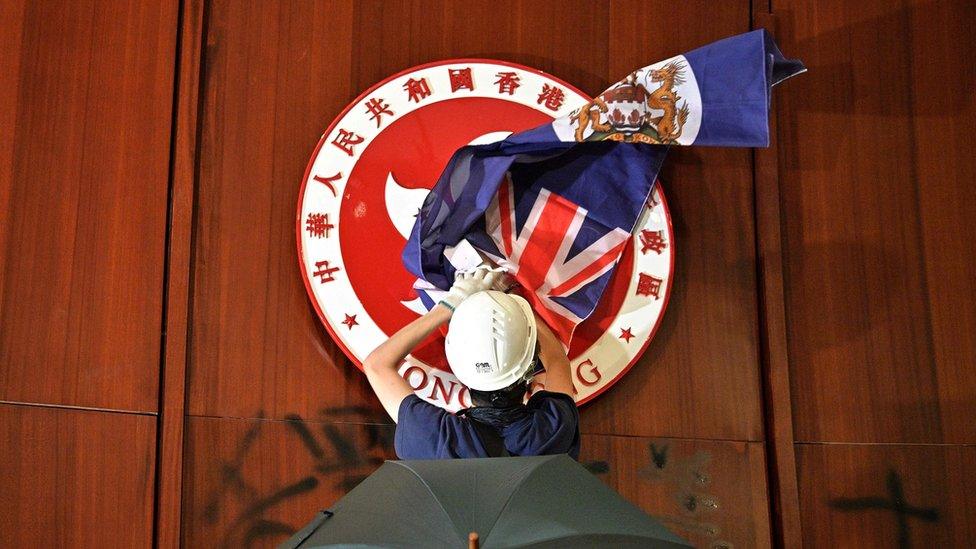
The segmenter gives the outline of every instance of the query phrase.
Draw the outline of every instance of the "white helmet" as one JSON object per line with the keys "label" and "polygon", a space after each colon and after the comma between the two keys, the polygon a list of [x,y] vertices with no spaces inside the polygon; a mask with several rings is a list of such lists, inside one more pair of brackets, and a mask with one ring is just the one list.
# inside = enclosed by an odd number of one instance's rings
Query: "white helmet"
{"label": "white helmet", "polygon": [[453,372],[462,383],[472,389],[483,391],[491,391],[504,388],[521,379],[526,379],[533,364],[536,346],[536,323],[531,307],[524,298],[490,290],[476,293],[467,298],[456,308],[449,325],[445,346],[446,355]]}

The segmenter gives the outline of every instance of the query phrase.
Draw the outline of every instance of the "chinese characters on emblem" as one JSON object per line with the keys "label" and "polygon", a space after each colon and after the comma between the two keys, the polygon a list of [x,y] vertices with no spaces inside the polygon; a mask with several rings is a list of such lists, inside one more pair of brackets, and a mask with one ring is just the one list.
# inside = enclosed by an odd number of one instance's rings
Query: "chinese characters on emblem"
{"label": "chinese characters on emblem", "polygon": [[383,99],[371,98],[366,101],[365,105],[367,109],[366,114],[370,114],[370,120],[375,120],[378,128],[380,127],[383,114],[394,115],[393,111],[389,109],[390,105],[384,102]]}
{"label": "chinese characters on emblem", "polygon": [[660,255],[667,246],[667,244],[663,237],[663,230],[653,231],[645,229],[640,232],[641,249],[641,253],[645,254],[650,250],[654,251]]}
{"label": "chinese characters on emblem", "polygon": [[359,136],[353,132],[347,131],[343,129],[338,129],[338,135],[333,139],[332,144],[350,156],[354,156],[354,146],[360,144],[364,141],[363,137]]}
{"label": "chinese characters on emblem", "polygon": [[316,276],[319,277],[321,283],[331,282],[335,280],[333,273],[341,269],[338,267],[330,267],[328,259],[314,263],[317,270],[312,273],[312,276]]}
{"label": "chinese characters on emblem", "polygon": [[318,213],[309,213],[306,222],[306,229],[311,237],[320,238],[328,238],[330,230],[334,228],[334,224],[329,223],[328,214]]}
{"label": "chinese characters on emblem", "polygon": [[[331,230],[336,228],[336,224],[330,222],[328,213],[318,212],[308,212],[305,222],[305,228],[311,238],[329,238]],[[310,276],[319,278],[320,283],[324,284],[335,280],[335,273],[341,269],[337,266],[331,266],[328,260],[315,262],[315,270]],[[338,194],[334,183],[342,178],[342,172],[337,172],[331,176],[314,175],[313,179],[327,187],[336,198]],[[345,134],[349,136],[355,136],[355,134],[339,129],[340,135]],[[353,143],[353,144],[363,141],[363,137]]]}
{"label": "chinese characters on emblem", "polygon": [[333,183],[334,182],[342,177],[342,173],[338,171],[335,175],[327,177],[319,176],[318,175],[314,176],[314,180],[325,185],[332,193],[336,197],[337,193]]}
{"label": "chinese characters on emblem", "polygon": [[[541,105],[550,110],[557,111],[562,107],[566,99],[566,93],[562,88],[543,82],[541,90],[537,90],[536,104]],[[475,86],[472,67],[463,68],[448,68],[447,73],[452,94],[462,90],[475,91]],[[415,103],[419,103],[426,98],[432,96],[433,92],[426,77],[416,78],[410,77],[403,84],[403,89],[407,94],[407,100]],[[521,76],[516,71],[502,71],[495,74],[496,79],[493,84],[497,86],[497,94],[513,96],[522,85]],[[371,115],[370,120],[376,120],[378,129],[381,124],[380,118],[382,114],[395,115],[390,109],[390,105],[384,103],[382,99],[371,98],[366,102],[367,114]]]}
{"label": "chinese characters on emblem", "polygon": [[451,91],[455,92],[461,89],[467,89],[473,92],[474,86],[470,67],[461,69],[448,69],[448,71],[451,87]]}
{"label": "chinese characters on emblem", "polygon": [[420,78],[419,80],[411,78],[406,81],[403,87],[408,94],[408,101],[412,101],[418,103],[423,99],[431,95],[431,91],[426,79],[427,78]]}
{"label": "chinese characters on emblem", "polygon": [[663,279],[641,272],[639,276],[637,287],[635,295],[653,296],[655,300],[660,299],[660,291]]}
{"label": "chinese characters on emblem", "polygon": [[495,83],[498,87],[498,93],[501,94],[506,93],[509,95],[513,95],[518,87],[520,87],[520,77],[514,72],[500,72],[495,75],[499,78]]}
{"label": "chinese characters on emblem", "polygon": [[565,94],[561,88],[547,84],[543,84],[543,90],[539,95],[537,101],[538,104],[542,104],[551,110],[558,110],[565,99]]}

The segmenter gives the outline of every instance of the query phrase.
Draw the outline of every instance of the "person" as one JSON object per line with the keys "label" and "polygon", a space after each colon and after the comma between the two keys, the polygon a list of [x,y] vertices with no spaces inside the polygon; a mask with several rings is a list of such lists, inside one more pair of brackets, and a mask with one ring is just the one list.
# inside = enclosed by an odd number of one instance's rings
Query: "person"
{"label": "person", "polygon": [[[565,453],[578,460],[580,446],[579,415],[575,402],[568,358],[556,336],[534,312],[524,298],[497,290],[503,273],[483,266],[468,272],[459,272],[450,291],[435,307],[397,332],[368,355],[362,364],[368,380],[385,409],[396,423],[395,450],[400,459],[430,459],[541,455]],[[453,373],[468,388],[473,406],[453,414],[418,397],[398,372],[398,366],[411,350],[444,323],[449,323],[445,343],[445,352]],[[525,401],[531,382],[539,367],[545,370],[545,386]]]}

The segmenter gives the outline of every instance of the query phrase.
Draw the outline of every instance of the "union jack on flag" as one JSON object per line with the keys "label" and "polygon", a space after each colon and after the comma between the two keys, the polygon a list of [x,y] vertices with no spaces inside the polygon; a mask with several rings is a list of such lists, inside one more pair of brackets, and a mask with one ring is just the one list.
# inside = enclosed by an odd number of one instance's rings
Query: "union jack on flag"
{"label": "union jack on flag", "polygon": [[[630,236],[629,231],[619,226],[605,227],[589,216],[587,208],[575,202],[571,193],[559,194],[540,186],[533,190],[534,199],[525,196],[518,204],[529,207],[528,213],[521,217],[516,214],[515,186],[508,173],[486,215],[486,231],[500,255],[483,249],[518,282],[533,308],[547,323],[567,346],[576,325],[583,321],[591,311],[591,296],[582,290],[608,273],[620,258]],[[581,239],[581,233],[590,237]]]}
{"label": "union jack on flag", "polygon": [[428,308],[434,306],[436,289],[449,289],[456,271],[444,252],[465,241],[510,271],[537,312],[568,347],[574,328],[595,310],[650,194],[669,146],[696,145],[755,147],[768,145],[768,112],[771,87],[805,69],[799,61],[785,59],[764,29],[718,41],[687,53],[638,69],[568,116],[490,144],[463,147],[454,154],[421,208],[403,253],[404,266],[419,278],[418,293]]}

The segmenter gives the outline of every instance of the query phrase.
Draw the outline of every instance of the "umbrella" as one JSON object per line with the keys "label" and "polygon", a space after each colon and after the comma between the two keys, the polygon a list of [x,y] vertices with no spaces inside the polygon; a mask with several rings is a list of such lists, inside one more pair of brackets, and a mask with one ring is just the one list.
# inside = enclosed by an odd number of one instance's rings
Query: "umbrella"
{"label": "umbrella", "polygon": [[505,547],[560,548],[593,547],[628,547],[661,548],[691,547],[638,508],[631,504],[566,455],[547,456],[443,460],[388,461],[328,510],[322,513],[281,547],[413,547],[462,549],[469,546],[469,533],[477,533],[481,549]]}

